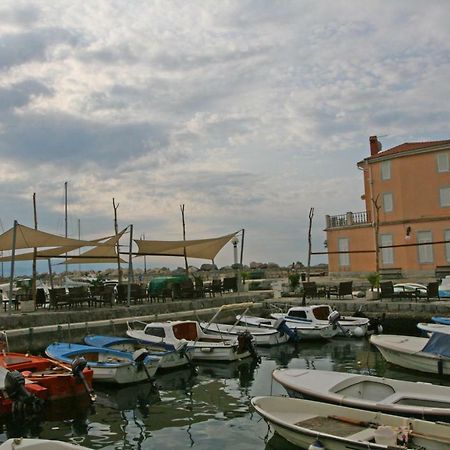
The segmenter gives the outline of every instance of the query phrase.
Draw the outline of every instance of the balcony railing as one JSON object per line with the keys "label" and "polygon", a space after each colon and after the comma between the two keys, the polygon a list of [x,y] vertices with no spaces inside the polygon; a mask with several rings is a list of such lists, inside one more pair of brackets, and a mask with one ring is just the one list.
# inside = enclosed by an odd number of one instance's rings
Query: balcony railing
{"label": "balcony railing", "polygon": [[370,215],[369,211],[352,213],[354,212],[348,212],[344,214],[334,216],[326,215],[326,228],[332,228],[345,227],[371,223]]}

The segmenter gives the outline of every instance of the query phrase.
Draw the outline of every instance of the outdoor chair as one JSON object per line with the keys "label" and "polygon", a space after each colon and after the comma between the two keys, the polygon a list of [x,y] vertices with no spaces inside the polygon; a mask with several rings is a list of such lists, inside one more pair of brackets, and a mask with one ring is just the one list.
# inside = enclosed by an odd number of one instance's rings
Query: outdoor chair
{"label": "outdoor chair", "polygon": [[435,299],[440,300],[439,289],[439,282],[437,281],[435,282],[429,282],[427,285],[427,289],[426,298],[428,302],[431,299]]}
{"label": "outdoor chair", "polygon": [[37,308],[41,307],[45,307],[45,306],[47,303],[47,299],[45,291],[43,288],[38,288],[36,291],[36,306]]}
{"label": "outdoor chair", "polygon": [[198,277],[195,277],[194,280],[194,293],[196,298],[201,298],[205,297],[205,287],[202,278]]}
{"label": "outdoor chair", "polygon": [[225,292],[237,292],[237,277],[227,277],[223,279],[222,287],[222,291]]}
{"label": "outdoor chair", "polygon": [[302,283],[303,289],[303,304],[305,304],[306,300],[306,298],[311,298],[311,299],[315,298],[322,297],[326,294],[323,288],[317,286],[316,282],[304,282]]}
{"label": "outdoor chair", "polygon": [[208,292],[210,296],[211,297],[215,297],[215,294],[220,294],[222,297],[223,290],[222,283],[221,279],[213,279],[209,288]]}
{"label": "outdoor chair", "polygon": [[344,282],[340,282],[337,286],[333,286],[328,289],[327,293],[327,297],[330,298],[332,297],[330,296],[334,296],[338,299],[342,299],[345,295],[346,296],[350,295],[352,299],[353,297],[353,282],[351,281],[348,281]]}
{"label": "outdoor chair", "polygon": [[396,299],[401,298],[411,298],[413,294],[416,294],[413,292],[408,292],[408,294],[405,290],[401,292],[397,292],[394,290],[394,286],[392,281],[384,281],[380,282],[380,301],[384,298]]}
{"label": "outdoor chair", "polygon": [[97,286],[91,287],[92,303],[95,307],[99,306],[108,305],[112,307],[114,302],[114,286],[108,285],[110,286]]}
{"label": "outdoor chair", "polygon": [[49,291],[49,295],[50,299],[49,306],[50,309],[56,309],[61,308],[65,306],[70,306],[70,300],[65,288],[54,288],[50,290]]}
{"label": "outdoor chair", "polygon": [[194,293],[195,291],[194,284],[191,279],[186,279],[188,280],[183,280],[178,283],[178,288],[177,297],[178,297],[182,299],[190,299],[194,298]]}

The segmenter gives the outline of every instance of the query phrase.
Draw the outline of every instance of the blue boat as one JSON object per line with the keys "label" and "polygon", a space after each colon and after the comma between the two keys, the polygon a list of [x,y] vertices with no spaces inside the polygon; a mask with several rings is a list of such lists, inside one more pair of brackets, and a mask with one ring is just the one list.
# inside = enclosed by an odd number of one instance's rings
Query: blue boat
{"label": "blue boat", "polygon": [[450,318],[448,317],[437,316],[433,316],[432,319],[433,322],[440,324],[446,325],[450,325]]}
{"label": "blue boat", "polygon": [[143,348],[151,355],[160,358],[158,370],[165,370],[179,368],[185,366],[190,363],[189,354],[186,350],[186,345],[178,349],[168,349],[147,343],[140,342],[136,339],[128,337],[122,337],[98,335],[87,335],[84,339],[85,344],[91,346],[118,350],[132,353]]}
{"label": "blue boat", "polygon": [[126,384],[149,380],[155,374],[159,364],[159,358],[154,356],[149,356],[147,352],[138,351],[134,353],[120,351],[106,348],[89,346],[80,344],[64,343],[55,343],[48,346],[45,352],[47,356],[58,361],[70,364],[75,358],[84,358],[93,370],[93,377],[94,381],[120,384]]}

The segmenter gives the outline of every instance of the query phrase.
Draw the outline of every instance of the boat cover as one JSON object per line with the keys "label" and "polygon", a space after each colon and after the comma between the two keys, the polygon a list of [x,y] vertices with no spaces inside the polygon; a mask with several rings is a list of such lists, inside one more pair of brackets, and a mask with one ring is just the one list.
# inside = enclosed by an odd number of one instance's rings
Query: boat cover
{"label": "boat cover", "polygon": [[441,333],[434,332],[422,351],[426,353],[432,353],[437,355],[446,357],[450,358],[450,335]]}

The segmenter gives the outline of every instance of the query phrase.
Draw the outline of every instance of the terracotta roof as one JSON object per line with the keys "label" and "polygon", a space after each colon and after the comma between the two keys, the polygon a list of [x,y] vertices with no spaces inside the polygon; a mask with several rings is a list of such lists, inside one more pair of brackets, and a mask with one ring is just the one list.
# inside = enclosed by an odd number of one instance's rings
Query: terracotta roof
{"label": "terracotta roof", "polygon": [[408,143],[404,143],[386,150],[382,151],[375,155],[368,158],[366,158],[370,160],[396,154],[414,150],[430,148],[436,146],[446,145],[450,145],[450,140],[444,140],[440,141],[418,142]]}

